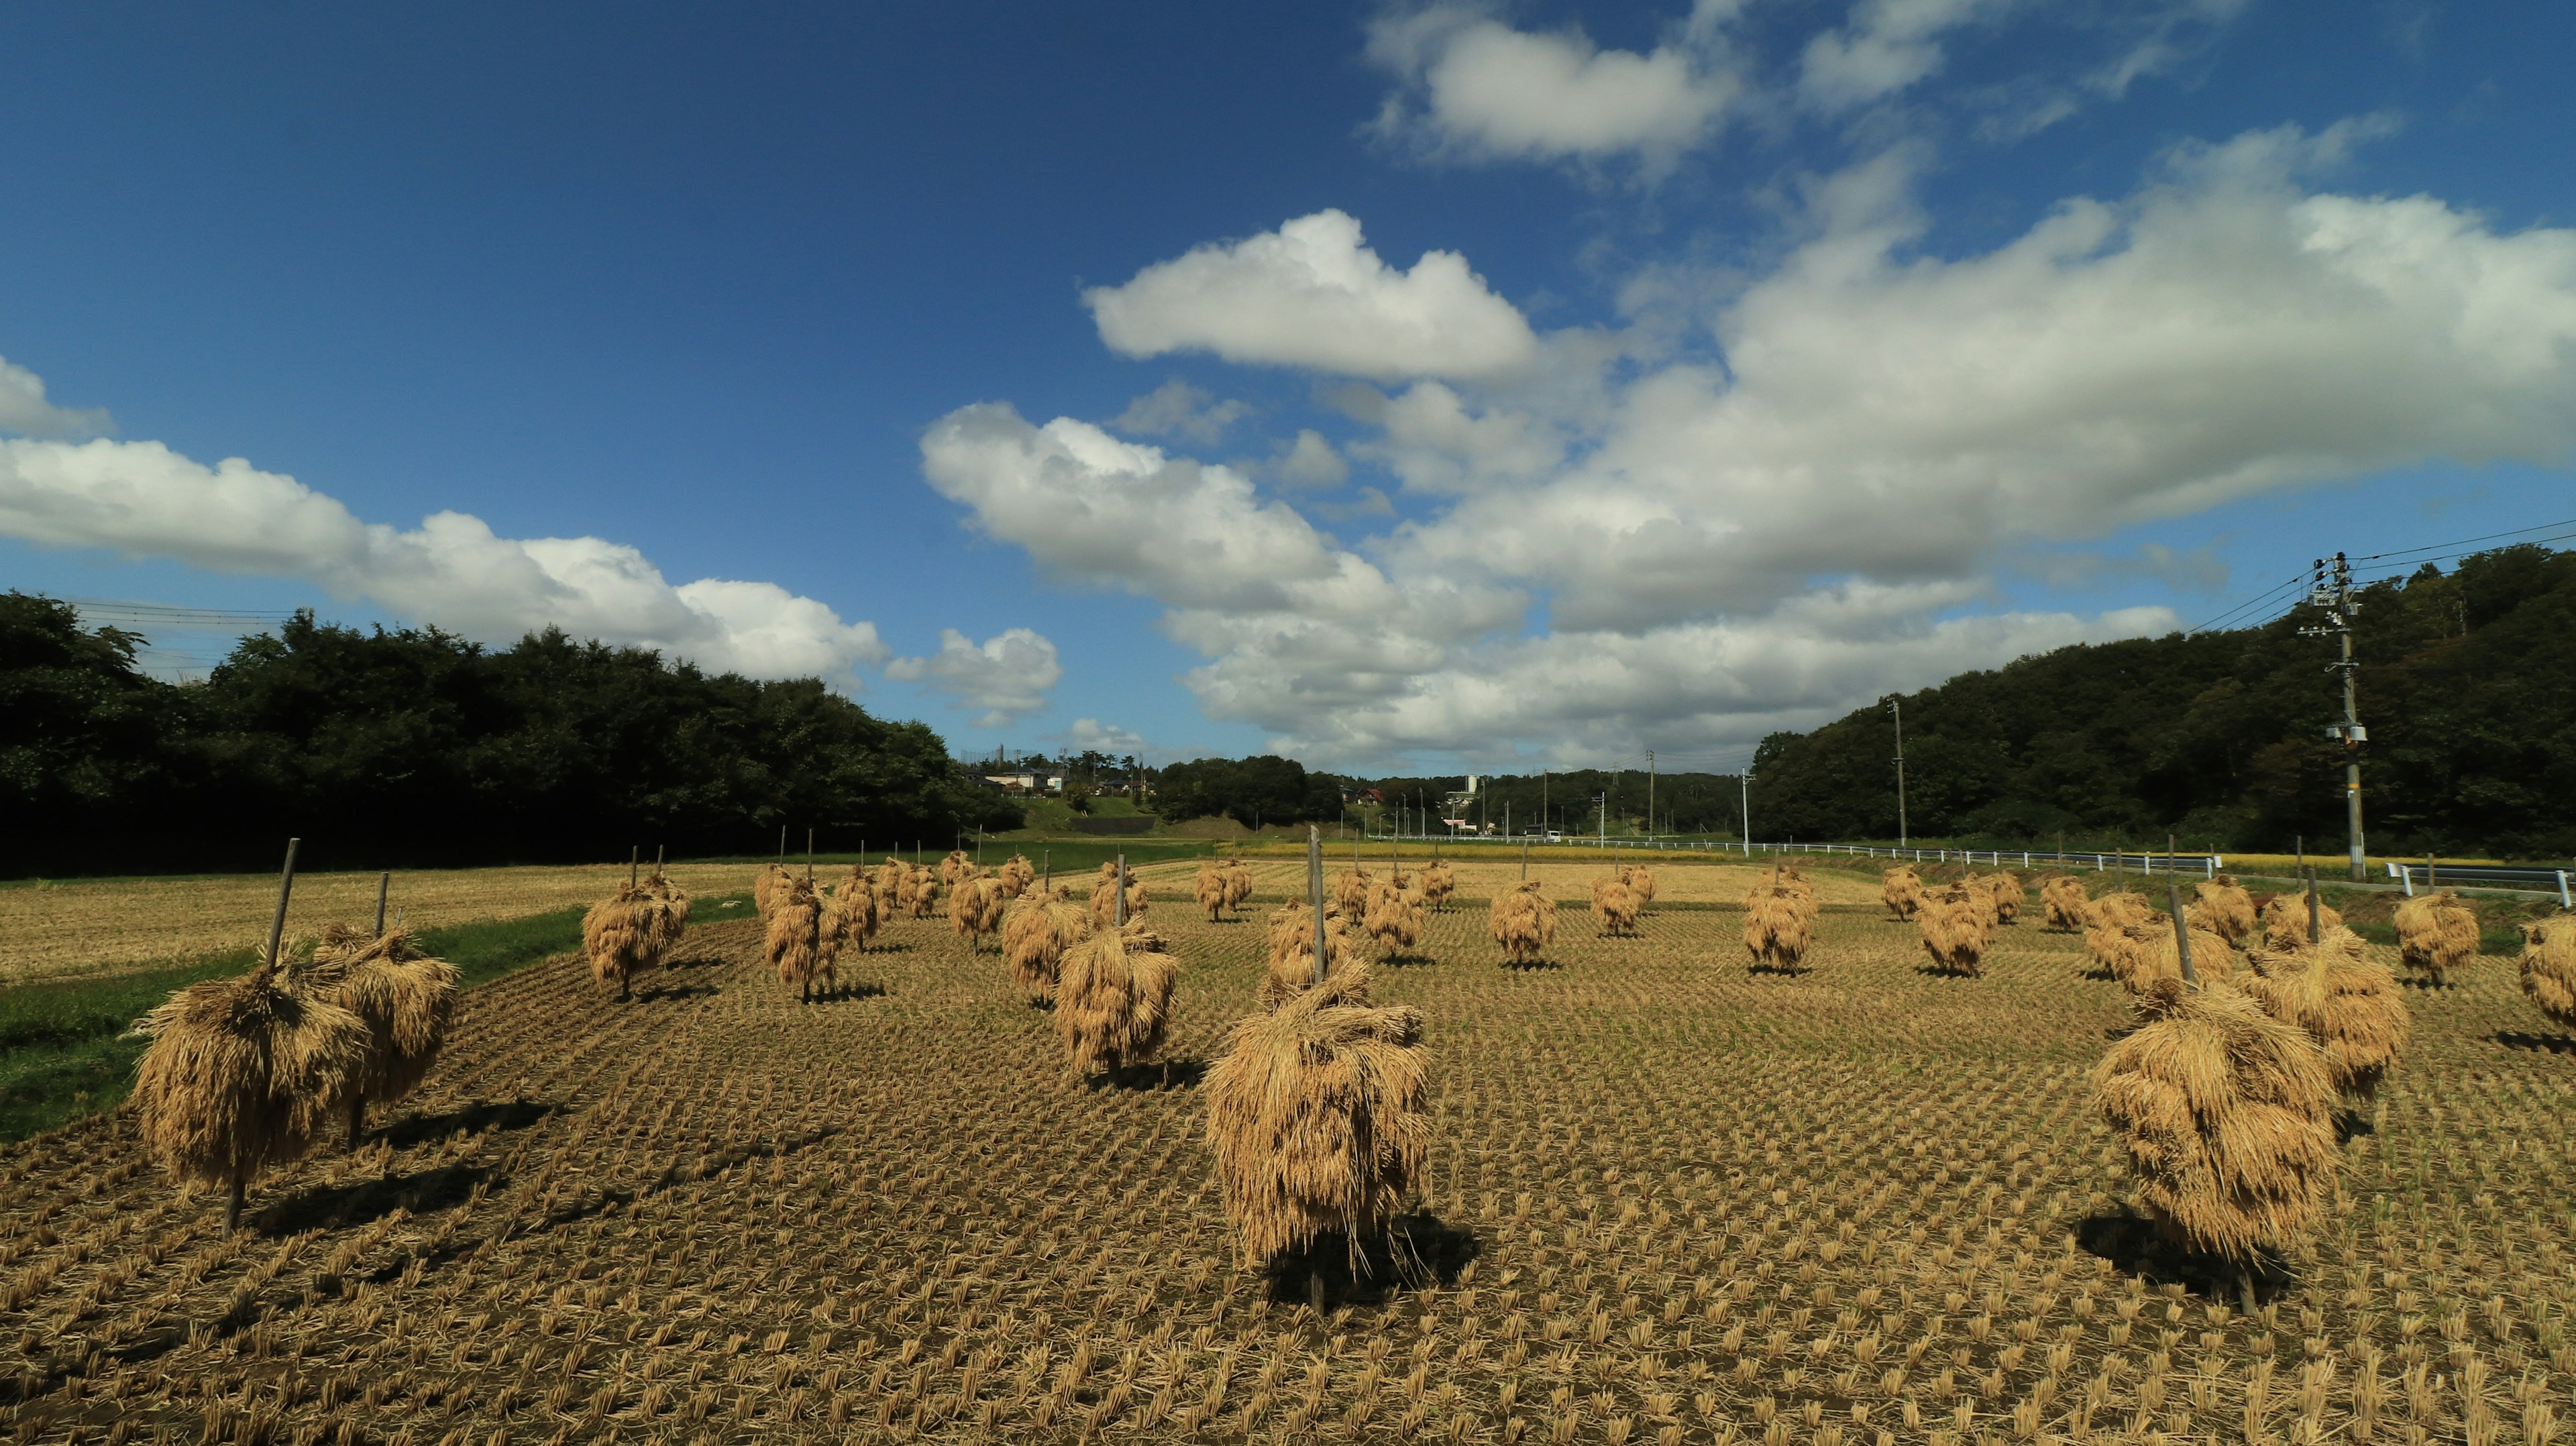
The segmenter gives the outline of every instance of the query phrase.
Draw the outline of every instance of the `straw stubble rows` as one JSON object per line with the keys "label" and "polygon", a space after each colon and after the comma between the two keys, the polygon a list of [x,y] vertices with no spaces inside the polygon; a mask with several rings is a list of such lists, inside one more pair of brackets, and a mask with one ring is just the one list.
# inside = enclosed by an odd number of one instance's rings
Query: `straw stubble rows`
{"label": "straw stubble rows", "polygon": [[803,1006],[766,971],[750,924],[702,927],[625,1007],[601,1001],[579,959],[559,960],[472,992],[445,1060],[377,1145],[269,1177],[252,1201],[257,1228],[225,1240],[217,1213],[143,1164],[125,1117],[92,1121],[0,1154],[0,1379],[23,1438],[382,1441],[887,1437],[1858,1442],[2167,1434],[2233,1440],[2546,1440],[2569,1415],[2565,1256],[2570,1044],[2528,1012],[2503,961],[2479,961],[2446,990],[2412,990],[2416,1037],[2368,1132],[2342,1147],[2344,1198],[2258,1318],[2160,1282],[2176,1268],[2118,1208],[2129,1193],[2083,1083],[2128,1007],[2068,936],[2005,928],[1975,980],[1929,975],[1915,928],[1829,902],[1805,973],[1749,976],[1736,909],[1659,907],[1619,941],[1569,906],[1545,967],[1501,968],[1472,876],[1410,962],[1376,970],[1377,1001],[1418,1005],[1429,1019],[1435,1135],[1412,1236],[1429,1282],[1353,1286],[1328,1246],[1321,1318],[1303,1265],[1270,1278],[1237,1269],[1206,1144],[1197,1076],[1258,992],[1272,879],[1241,923],[1196,918],[1185,879],[1158,884],[1151,917],[1184,969],[1161,1065],[1085,1084],[993,949],[970,956],[943,919],[894,921],[873,950],[843,960],[841,997]]}

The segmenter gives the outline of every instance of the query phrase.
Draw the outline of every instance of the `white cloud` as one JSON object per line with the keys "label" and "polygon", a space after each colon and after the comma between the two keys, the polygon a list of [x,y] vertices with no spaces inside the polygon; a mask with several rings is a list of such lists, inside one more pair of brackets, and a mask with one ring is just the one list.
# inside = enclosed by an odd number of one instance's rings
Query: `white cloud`
{"label": "white cloud", "polygon": [[1535,357],[1537,340],[1518,310],[1491,291],[1456,252],[1427,251],[1409,271],[1396,271],[1365,245],[1358,221],[1338,210],[1324,210],[1239,242],[1197,247],[1179,258],[1148,266],[1123,286],[1094,288],[1083,293],[1105,344],[1136,358],[1199,349],[1238,363],[1286,365],[1385,381],[1420,376],[1478,377],[1523,369]]}
{"label": "white cloud", "polygon": [[1338,488],[1349,478],[1349,466],[1328,440],[1311,427],[1300,430],[1293,442],[1275,463],[1275,471],[1282,481],[1294,486],[1317,489]]}
{"label": "white cloud", "polygon": [[1440,493],[1460,493],[1534,482],[1551,474],[1565,458],[1565,443],[1546,423],[1529,413],[1494,407],[1475,413],[1457,390],[1437,382],[1423,382],[1392,398],[1355,385],[1336,398],[1346,413],[1380,426],[1384,440],[1356,445],[1354,452],[1384,465],[1411,489]]}
{"label": "white cloud", "polygon": [[1133,755],[1149,756],[1152,751],[1144,738],[1132,730],[1085,717],[1076,719],[1070,728],[1059,736],[1067,753],[1096,752],[1115,758]]}
{"label": "white cloud", "polygon": [[2014,0],[1864,0],[1853,8],[1846,27],[1813,36],[1804,52],[1799,82],[1802,99],[1827,112],[1845,110],[1901,91],[1941,70],[1946,58],[1939,42],[1944,32],[1994,17],[2011,6]]}
{"label": "white cloud", "polygon": [[31,371],[0,358],[0,432],[40,438],[87,437],[112,432],[113,423],[106,409],[73,409],[58,407],[48,401],[44,381]]}
{"label": "white cloud", "polygon": [[1045,707],[1047,691],[1061,681],[1064,673],[1053,641],[1030,629],[1016,626],[978,644],[956,629],[943,629],[940,650],[935,656],[897,658],[886,667],[888,676],[902,681],[923,682],[954,699],[960,706],[985,710],[975,721],[978,727],[1002,727]]}
{"label": "white cloud", "polygon": [[762,677],[833,675],[889,655],[870,622],[844,623],[826,605],[767,583],[708,579],[673,588],[635,548],[592,537],[523,539],[500,538],[479,518],[449,510],[429,515],[415,531],[359,522],[338,500],[233,457],[208,467],[155,442],[0,440],[0,534],[54,546],[106,548],[125,555],[165,558],[219,572],[306,578],[341,597],[368,599],[394,614],[496,643],[554,624],[576,635],[657,648],[707,666]]}
{"label": "white cloud", "polygon": [[1733,5],[1703,5],[1669,42],[1646,52],[1598,48],[1579,32],[1544,34],[1513,29],[1469,5],[1444,4],[1384,17],[1371,27],[1368,58],[1397,76],[1403,89],[1388,99],[1374,127],[1383,135],[1412,139],[1427,155],[1465,159],[1596,160],[1634,154],[1654,170],[1713,134],[1744,87],[1715,43],[1718,23],[1732,12]]}
{"label": "white cloud", "polygon": [[1232,399],[1217,401],[1210,393],[1174,377],[1152,392],[1134,398],[1111,425],[1131,435],[1174,435],[1204,444],[1216,443],[1232,426],[1252,411],[1248,404]]}

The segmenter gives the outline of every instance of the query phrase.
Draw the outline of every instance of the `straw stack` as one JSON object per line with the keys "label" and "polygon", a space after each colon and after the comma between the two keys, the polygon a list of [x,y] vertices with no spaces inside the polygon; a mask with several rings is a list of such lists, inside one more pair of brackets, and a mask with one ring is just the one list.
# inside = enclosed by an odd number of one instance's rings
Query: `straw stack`
{"label": "straw stack", "polygon": [[[2276,1019],[2304,1030],[2320,1049],[2329,1078],[2340,1092],[2367,1099],[2399,1060],[2411,1029],[2411,1017],[2394,976],[2367,957],[2362,939],[2338,925],[2312,947],[2302,940],[2287,950],[2259,944],[2248,956],[2256,971],[2239,986]],[[2200,958],[2195,937],[2195,965]],[[2250,929],[2252,910],[2245,912]]]}
{"label": "straw stack", "polygon": [[1901,865],[1883,871],[1882,902],[1892,919],[1909,922],[1915,918],[1924,901],[1924,886],[1916,870],[1911,865]]}
{"label": "straw stack", "polygon": [[1496,894],[1489,907],[1489,928],[1494,941],[1503,947],[1506,962],[1521,967],[1535,962],[1552,946],[1556,923],[1556,906],[1547,896],[1539,880],[1524,880],[1513,888]]}
{"label": "straw stack", "polygon": [[2449,973],[2467,965],[2476,957],[2480,933],[2474,913],[2460,903],[2457,895],[2448,889],[2407,899],[2396,907],[2394,921],[2403,963],[2437,985],[2444,982]]}
{"label": "straw stack", "polygon": [[1101,928],[1063,954],[1057,988],[1056,1024],[1073,1068],[1078,1072],[1111,1072],[1150,1059],[1160,1046],[1170,1017],[1178,963],[1166,950],[1163,940],[1143,923],[1132,921],[1123,928]]}

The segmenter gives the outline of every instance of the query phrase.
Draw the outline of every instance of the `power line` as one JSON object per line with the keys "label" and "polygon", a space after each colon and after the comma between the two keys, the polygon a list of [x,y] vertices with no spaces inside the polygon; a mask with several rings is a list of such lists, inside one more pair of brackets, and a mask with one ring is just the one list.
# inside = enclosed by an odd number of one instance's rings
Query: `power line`
{"label": "power line", "polygon": [[2303,587],[2308,579],[2303,575],[2295,575],[2285,581],[2207,621],[2187,630],[2186,635],[2210,631],[2252,609],[2260,606],[2286,592]]}
{"label": "power line", "polygon": [[2418,547],[2349,558],[2350,562],[2357,563],[2410,555],[2414,553],[2466,546],[2470,544],[2557,528],[2576,528],[2576,519],[2568,519],[2525,528],[2454,541],[2422,545]]}

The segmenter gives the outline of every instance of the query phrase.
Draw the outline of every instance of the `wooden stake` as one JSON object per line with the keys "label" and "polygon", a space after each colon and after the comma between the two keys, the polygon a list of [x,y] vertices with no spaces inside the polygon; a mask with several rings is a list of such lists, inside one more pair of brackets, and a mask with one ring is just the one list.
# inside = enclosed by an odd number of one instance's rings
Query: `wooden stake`
{"label": "wooden stake", "polygon": [[297,853],[301,839],[289,838],[281,875],[280,890],[276,904],[264,962],[272,968],[278,965],[284,925],[287,914]]}
{"label": "wooden stake", "polygon": [[2178,882],[2168,882],[2169,901],[2178,949],[2178,958],[2183,979],[2188,987],[2197,987],[2197,981],[2190,950],[2188,931],[2180,898]]}
{"label": "wooden stake", "polygon": [[2313,949],[2320,941],[2320,910],[2317,880],[2313,869],[2308,868],[2305,872],[2309,922],[2308,939]]}
{"label": "wooden stake", "polygon": [[385,931],[385,919],[389,892],[390,872],[387,871],[380,876],[379,896],[377,901],[375,915],[375,935],[381,938]]}
{"label": "wooden stake", "polygon": [[1127,874],[1123,851],[1116,855],[1115,902],[1115,925],[1122,929],[1126,921],[1126,910]]}
{"label": "wooden stake", "polygon": [[808,836],[805,875],[806,882],[810,885],[813,878],[813,862],[815,831],[809,827]]}
{"label": "wooden stake", "polygon": [[2427,885],[2428,891],[2438,888],[2438,884],[2435,855],[2428,850],[2426,866],[2427,870]]}
{"label": "wooden stake", "polygon": [[638,882],[640,870],[640,845],[631,846],[630,855],[630,891],[634,888]]}
{"label": "wooden stake", "polygon": [[1309,859],[1309,885],[1310,905],[1313,911],[1315,960],[1313,971],[1313,983],[1320,986],[1327,974],[1323,878],[1319,827],[1310,824]]}

